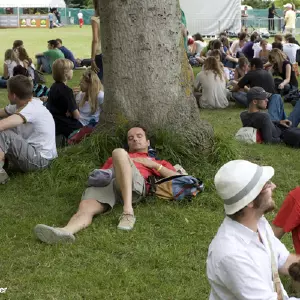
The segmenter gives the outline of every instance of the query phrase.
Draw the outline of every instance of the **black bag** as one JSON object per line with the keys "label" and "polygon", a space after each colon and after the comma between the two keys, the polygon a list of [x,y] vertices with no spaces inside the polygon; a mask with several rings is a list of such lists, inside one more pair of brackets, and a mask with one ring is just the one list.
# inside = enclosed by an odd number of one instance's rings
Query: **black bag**
{"label": "black bag", "polygon": [[300,148],[300,128],[290,128],[288,129],[283,131],[282,135],[281,137],[283,142],[287,145],[294,148]]}
{"label": "black bag", "polygon": [[43,73],[37,70],[34,70],[34,83],[37,84],[42,84],[46,83],[46,81]]}
{"label": "black bag", "polygon": [[298,89],[296,89],[291,91],[286,95],[284,97],[284,102],[292,102],[293,100],[297,100],[295,101],[299,100],[300,97]]}
{"label": "black bag", "polygon": [[296,61],[298,64],[299,66],[300,64],[300,49],[298,49],[296,53]]}

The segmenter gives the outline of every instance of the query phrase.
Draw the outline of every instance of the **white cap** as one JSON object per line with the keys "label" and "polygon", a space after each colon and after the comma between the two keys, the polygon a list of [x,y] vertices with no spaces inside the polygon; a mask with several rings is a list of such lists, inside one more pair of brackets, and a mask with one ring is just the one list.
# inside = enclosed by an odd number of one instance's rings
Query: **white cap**
{"label": "white cap", "polygon": [[292,4],[288,3],[283,6],[285,8],[293,8]]}
{"label": "white cap", "polygon": [[232,215],[245,207],[255,199],[259,195],[267,181],[273,177],[274,173],[274,168],[267,166],[263,167],[245,160],[234,160],[227,163],[221,167],[215,176],[214,181],[217,192],[224,202],[225,213],[228,215]]}

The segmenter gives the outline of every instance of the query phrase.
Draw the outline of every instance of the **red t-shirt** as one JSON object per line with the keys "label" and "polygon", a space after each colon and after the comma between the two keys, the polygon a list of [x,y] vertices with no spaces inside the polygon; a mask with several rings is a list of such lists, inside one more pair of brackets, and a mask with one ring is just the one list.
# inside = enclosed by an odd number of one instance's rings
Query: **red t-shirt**
{"label": "red t-shirt", "polygon": [[296,254],[300,254],[300,187],[293,190],[288,194],[281,207],[273,222],[274,225],[281,228],[286,232],[292,231],[293,242]]}
{"label": "red t-shirt", "polygon": [[[176,172],[175,168],[168,162],[163,160],[157,160],[154,158],[149,156],[148,153],[128,153],[131,159],[132,158],[147,158],[152,160],[162,165],[166,168],[168,169]],[[153,169],[147,167],[140,163],[134,161],[134,163],[136,167],[144,178],[147,180],[149,176],[156,176],[161,177],[160,173]],[[102,169],[108,169],[112,168],[113,164],[112,157],[110,157],[101,168]]]}

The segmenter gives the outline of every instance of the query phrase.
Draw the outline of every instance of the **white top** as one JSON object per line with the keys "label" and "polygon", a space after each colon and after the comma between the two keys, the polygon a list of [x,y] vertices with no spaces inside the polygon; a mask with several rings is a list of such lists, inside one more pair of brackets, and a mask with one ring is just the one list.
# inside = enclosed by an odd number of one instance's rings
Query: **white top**
{"label": "white top", "polygon": [[52,116],[48,109],[44,106],[42,101],[38,98],[33,98],[25,107],[18,111],[15,105],[10,105],[6,106],[5,110],[9,115],[16,114],[20,115],[24,119],[25,123],[21,125],[16,128],[18,134],[22,136],[25,140],[39,151],[42,157],[51,160],[57,157],[56,141],[55,136],[55,124]]}
{"label": "white top", "polygon": [[284,44],[283,45],[283,51],[288,57],[291,63],[292,64],[296,63],[296,54],[298,49],[300,49],[300,46],[296,44],[288,43]]}
{"label": "white top", "polygon": [[[100,91],[98,95],[98,108],[94,114],[91,114],[91,108],[89,103],[87,100],[85,103],[82,107],[79,108],[80,118],[79,120],[83,126],[85,126],[89,124],[92,119],[94,119],[97,123],[99,120],[99,118],[101,110],[100,105],[102,105],[104,100],[104,92],[102,91]],[[78,105],[82,99],[84,97],[85,93],[81,92],[77,94],[75,99],[77,104]]]}
{"label": "white top", "polygon": [[[256,43],[255,42],[252,48],[254,51],[254,58],[259,58],[259,54],[262,49],[261,45],[260,47],[260,42]],[[271,51],[272,49],[272,45],[268,43],[267,46],[267,50]]]}
{"label": "white top", "polygon": [[288,28],[295,29],[296,17],[296,13],[292,10],[288,10],[285,14],[285,20],[286,24],[285,27]]}
{"label": "white top", "polygon": [[3,63],[6,65],[7,65],[8,70],[9,78],[12,77],[13,77],[13,72],[14,66],[15,68],[18,64],[14,61],[10,60],[7,60]]}
{"label": "white top", "polygon": [[200,83],[202,87],[202,95],[200,98],[200,108],[226,108],[229,104],[227,98],[226,82],[224,77],[222,81],[219,76],[214,74],[211,70],[207,71],[203,70],[197,74],[194,85],[197,90]]}
{"label": "white top", "polygon": [[206,42],[198,41],[193,42],[196,44],[196,48],[195,53],[198,54],[198,53],[200,54],[203,48],[207,46]]}
{"label": "white top", "polygon": [[78,19],[82,19],[83,17],[83,15],[80,11],[77,15],[78,17]]}
{"label": "white top", "polygon": [[[271,261],[271,254],[267,237],[267,233],[272,246],[278,268],[281,268],[285,263],[289,255],[289,251],[286,248],[275,236],[267,220],[263,216],[259,221],[258,228],[263,244],[259,240],[258,233],[253,231],[239,223],[232,220],[228,217],[226,217],[219,229],[209,248],[207,262],[207,274],[211,287],[211,291],[209,300],[250,300],[277,300],[277,294],[274,290],[272,278]],[[284,300],[297,298],[289,298],[282,285],[283,294],[285,295]]]}
{"label": "white top", "polygon": [[242,49],[239,44],[240,42],[240,40],[235,40],[234,42],[233,40],[232,46],[231,44],[230,50],[234,56],[235,54],[236,56],[237,52],[241,52],[242,50]]}

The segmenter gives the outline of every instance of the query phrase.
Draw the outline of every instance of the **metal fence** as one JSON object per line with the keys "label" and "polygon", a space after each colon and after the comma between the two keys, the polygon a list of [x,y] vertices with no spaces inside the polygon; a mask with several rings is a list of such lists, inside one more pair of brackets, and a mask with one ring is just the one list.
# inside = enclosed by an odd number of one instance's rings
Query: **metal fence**
{"label": "metal fence", "polygon": [[[212,36],[217,35],[221,32],[226,30],[226,31],[231,33],[236,34],[241,31],[242,28],[247,28],[249,33],[256,31],[267,34],[274,35],[278,33],[284,33],[284,18],[273,18],[275,19],[261,18],[250,17],[246,19],[221,19],[217,20],[213,19],[198,19],[189,20],[188,29],[190,34],[194,34],[198,32],[205,36]],[[300,34],[300,18],[296,18],[296,23],[295,34]]]}

